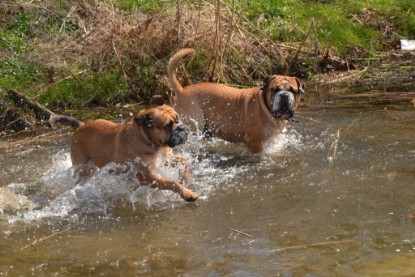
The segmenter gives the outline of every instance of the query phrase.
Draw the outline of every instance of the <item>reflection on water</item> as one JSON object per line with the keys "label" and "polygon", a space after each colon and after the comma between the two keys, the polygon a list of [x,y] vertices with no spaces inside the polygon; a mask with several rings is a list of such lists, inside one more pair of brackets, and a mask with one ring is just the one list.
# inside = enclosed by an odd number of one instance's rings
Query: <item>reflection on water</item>
{"label": "reflection on water", "polygon": [[[134,179],[130,171],[114,176],[107,171],[117,165],[108,165],[82,186],[74,184],[69,153],[69,136],[62,136],[61,143],[54,142],[28,146],[17,151],[3,151],[0,157],[0,274],[7,276],[23,275],[48,276],[120,275],[193,276],[306,276],[415,276],[415,115],[413,109],[384,110],[374,107],[370,109],[303,110],[299,117],[302,122],[288,127],[278,141],[270,144],[264,155],[249,155],[242,147],[216,140],[204,142],[195,136],[178,150],[191,161],[193,183],[188,187],[202,195],[196,203],[187,203],[174,193],[130,186]],[[167,167],[161,169],[161,174],[171,178],[177,177],[177,169]]]}

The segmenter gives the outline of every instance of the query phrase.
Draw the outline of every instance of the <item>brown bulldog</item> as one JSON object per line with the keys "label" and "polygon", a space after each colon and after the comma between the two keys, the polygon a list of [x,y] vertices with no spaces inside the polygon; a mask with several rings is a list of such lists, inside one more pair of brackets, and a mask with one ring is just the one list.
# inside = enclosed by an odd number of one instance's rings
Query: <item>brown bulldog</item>
{"label": "brown bulldog", "polygon": [[187,130],[180,124],[178,115],[172,108],[166,105],[162,105],[138,112],[134,118],[128,123],[119,125],[109,121],[100,119],[83,123],[71,117],[58,115],[53,115],[48,122],[50,127],[56,122],[72,126],[75,130],[72,140],[71,149],[71,156],[73,165],[85,165],[92,164],[98,167],[102,167],[111,162],[122,164],[129,163],[134,165],[138,169],[137,177],[140,183],[148,183],[150,187],[177,192],[185,201],[195,201],[198,197],[195,193],[188,189],[178,182],[165,179],[156,174],[156,160],[160,152],[166,158],[174,162],[184,164],[183,181],[187,183],[190,177],[188,160],[182,157],[172,155],[171,148],[184,143],[187,139]]}
{"label": "brown bulldog", "polygon": [[244,89],[240,89],[215,83],[201,83],[183,87],[177,79],[175,72],[178,61],[185,56],[194,54],[194,49],[187,48],[181,50],[171,57],[168,67],[168,74],[169,84],[175,93],[175,109],[181,117],[183,122],[195,131],[202,130],[206,134],[210,134],[230,142],[243,142],[252,153],[262,152],[265,144],[269,139],[280,133],[292,117],[300,102],[301,95],[304,91],[306,85],[296,77],[274,75],[264,78],[263,87],[256,87]]}

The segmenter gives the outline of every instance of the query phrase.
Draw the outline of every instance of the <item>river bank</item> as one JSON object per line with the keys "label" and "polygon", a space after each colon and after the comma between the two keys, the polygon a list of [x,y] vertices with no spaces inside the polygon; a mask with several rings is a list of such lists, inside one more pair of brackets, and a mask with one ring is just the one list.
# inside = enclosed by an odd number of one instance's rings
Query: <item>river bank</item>
{"label": "river bank", "polygon": [[154,94],[161,94],[171,101],[173,97],[167,84],[166,69],[168,58],[181,47],[194,47],[197,54],[191,59],[185,60],[178,70],[178,75],[184,85],[203,81],[216,82],[243,87],[261,85],[263,77],[271,74],[292,75],[307,81],[307,93],[303,100],[304,105],[329,104],[355,93],[351,100],[384,99],[394,102],[410,102],[415,85],[415,52],[400,51],[399,40],[413,34],[415,18],[411,12],[415,7],[412,1],[397,0],[393,5],[380,5],[375,1],[360,2],[318,1],[311,3],[278,0],[271,7],[267,1],[240,1],[234,7],[226,1],[201,1],[197,3],[155,4],[151,1],[141,1],[142,7],[127,0],[115,3],[108,1],[67,1],[63,3],[50,0],[37,3],[22,1],[1,1],[0,9],[0,59],[0,132],[9,132],[18,118],[27,121],[21,130],[39,121],[33,113],[17,106],[6,94],[15,89],[28,98],[55,112],[66,113],[99,107],[110,108],[127,106],[138,107],[147,105]]}

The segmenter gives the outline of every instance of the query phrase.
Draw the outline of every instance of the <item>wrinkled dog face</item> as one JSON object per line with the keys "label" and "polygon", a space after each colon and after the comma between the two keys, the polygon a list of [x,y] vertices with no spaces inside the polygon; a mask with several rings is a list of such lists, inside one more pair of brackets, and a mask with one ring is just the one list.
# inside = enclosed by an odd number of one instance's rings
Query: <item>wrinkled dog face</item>
{"label": "wrinkled dog face", "polygon": [[177,146],[186,142],[188,134],[188,130],[183,125],[179,123],[179,118],[176,112],[170,107],[166,105],[163,105],[140,112],[135,118],[136,123],[145,127],[150,140],[154,143],[159,146],[166,146],[173,147]]}
{"label": "wrinkled dog face", "polygon": [[289,119],[293,117],[294,113],[298,106],[301,98],[301,94],[304,93],[305,84],[296,77],[289,77],[285,76],[273,75],[273,76],[265,78],[264,83],[263,89],[265,94],[265,100],[268,107],[275,118],[282,119]]}

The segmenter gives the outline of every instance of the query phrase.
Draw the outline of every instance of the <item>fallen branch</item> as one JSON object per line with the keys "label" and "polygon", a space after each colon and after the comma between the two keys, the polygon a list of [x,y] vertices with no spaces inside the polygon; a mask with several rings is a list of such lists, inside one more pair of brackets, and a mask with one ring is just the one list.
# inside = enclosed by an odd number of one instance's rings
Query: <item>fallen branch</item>
{"label": "fallen branch", "polygon": [[251,235],[236,229],[231,228],[227,228],[232,231],[246,236],[251,238],[255,238]]}
{"label": "fallen branch", "polygon": [[2,116],[0,118],[0,130],[12,129],[13,130],[18,132],[24,130],[29,129],[33,127],[33,123],[32,125],[26,118],[25,119],[18,109],[14,107],[10,107],[6,101],[2,98],[0,96],[0,107],[4,112]]}
{"label": "fallen branch", "polygon": [[23,108],[28,108],[32,110],[35,114],[36,118],[39,120],[48,120],[50,116],[54,113],[48,109],[44,106],[40,104],[35,101],[28,98],[19,92],[11,89],[7,93],[8,98],[14,102],[16,106]]}
{"label": "fallen branch", "polygon": [[316,247],[325,245],[336,244],[353,241],[354,240],[348,239],[350,240],[341,240],[325,242],[309,244],[300,245],[296,246],[287,247],[270,250],[270,252],[281,252],[287,250],[299,249],[311,247]]}
{"label": "fallen branch", "polygon": [[32,243],[28,244],[21,248],[21,250],[23,250],[30,247],[34,248],[35,252],[37,249],[35,245],[43,241],[47,240],[65,232],[69,230],[71,228],[67,228],[67,229],[54,233],[48,236],[43,237],[39,239],[34,240]]}
{"label": "fallen branch", "polygon": [[345,81],[349,79],[360,79],[364,73],[368,70],[369,67],[367,67],[363,69],[351,74],[340,78],[336,78],[323,84],[324,85],[339,83]]}

